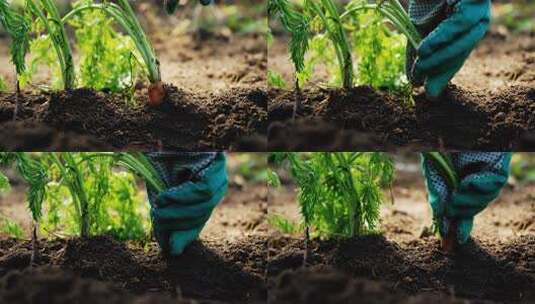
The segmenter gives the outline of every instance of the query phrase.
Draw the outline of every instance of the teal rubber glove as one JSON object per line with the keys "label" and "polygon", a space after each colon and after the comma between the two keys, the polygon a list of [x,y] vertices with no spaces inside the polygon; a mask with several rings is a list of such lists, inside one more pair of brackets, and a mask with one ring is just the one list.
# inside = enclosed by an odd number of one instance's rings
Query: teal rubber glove
{"label": "teal rubber glove", "polygon": [[[417,0],[410,0],[409,15],[424,38],[416,52],[418,57],[414,65],[409,69],[410,79],[419,80],[415,83],[425,81],[426,94],[433,99],[440,96],[449,82],[461,68],[471,52],[489,29],[491,16],[491,0],[437,0],[427,1]],[[432,10],[423,14],[424,9]]]}
{"label": "teal rubber glove", "polygon": [[169,188],[158,194],[152,189],[148,189],[151,208],[150,212],[154,235],[165,255],[180,255],[189,244],[197,239],[215,207],[223,198],[227,190],[228,183],[226,169],[226,162],[224,153],[149,153],[148,157]]}
{"label": "teal rubber glove", "polygon": [[460,181],[460,186],[455,190],[451,189],[445,179],[430,160],[422,156],[422,166],[428,192],[428,200],[431,206],[441,237],[446,237],[449,232],[452,221],[457,222],[457,239],[460,244],[465,243],[468,239],[472,230],[474,216],[486,208],[490,202],[497,198],[501,190],[507,182],[509,174],[509,165],[513,153],[483,152],[462,152],[449,154]]}

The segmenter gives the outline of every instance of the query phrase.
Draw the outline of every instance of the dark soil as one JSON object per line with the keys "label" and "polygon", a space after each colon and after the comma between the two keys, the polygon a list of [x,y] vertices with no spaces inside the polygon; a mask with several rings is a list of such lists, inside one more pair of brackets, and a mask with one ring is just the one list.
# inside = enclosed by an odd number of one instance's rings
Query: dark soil
{"label": "dark soil", "polygon": [[405,303],[417,304],[436,303],[441,304],[452,303],[473,303],[473,301],[468,301],[446,296],[433,294],[422,294],[415,296],[409,296],[399,292],[392,291],[392,288],[386,283],[360,278],[355,278],[333,268],[324,266],[313,266],[293,271],[289,270],[285,271],[277,278],[276,285],[270,295],[270,303],[297,303],[316,304],[331,303],[335,304],[350,303],[366,303],[364,304],[394,303],[398,304]]}
{"label": "dark soil", "polygon": [[0,131],[0,149],[3,151],[37,151],[41,152],[46,151],[107,151],[111,149],[111,146],[105,144],[101,141],[92,136],[88,136],[68,131],[64,132],[46,125],[47,124],[31,121],[13,121],[5,123]]}
{"label": "dark soil", "polygon": [[[150,108],[143,96],[139,97],[139,106],[132,107],[127,105],[123,96],[107,94],[86,89],[80,89],[47,95],[36,95],[26,94],[21,97],[17,118],[15,142],[6,142],[2,148],[19,147],[29,150],[67,150],[71,148],[67,143],[58,147],[56,143],[69,134],[78,139],[80,134],[88,135],[103,144],[88,149],[93,150],[105,145],[117,149],[168,150],[211,150],[216,149],[265,150],[265,141],[267,96],[263,90],[236,88],[217,94],[193,94],[168,85],[167,90],[168,97],[160,108]],[[0,126],[13,126],[12,120],[16,99],[16,94],[0,94]],[[39,131],[23,130],[22,128],[35,123]],[[34,142],[36,132],[41,140]],[[44,139],[50,139],[48,147]],[[81,142],[81,147],[90,144]],[[75,141],[69,138],[63,141]],[[10,132],[7,137],[14,135]],[[54,130],[57,134],[50,134]]]}
{"label": "dark soil", "polygon": [[194,303],[181,298],[174,299],[159,295],[134,296],[104,283],[93,280],[81,278],[70,272],[66,272],[56,267],[40,267],[33,269],[28,269],[21,271],[15,270],[10,272],[0,280],[0,303],[27,304],[35,304],[56,303],[63,304],[78,303],[82,304],[99,303],[109,303],[113,304],[132,303],[140,304],[159,303],[165,304],[169,303]]}
{"label": "dark soil", "polygon": [[[402,291],[407,294],[432,293],[453,295],[457,297],[510,302],[522,301],[527,303],[535,300],[535,236],[520,237],[512,242],[503,244],[482,244],[470,241],[456,256],[445,256],[438,248],[438,241],[433,238],[418,240],[402,246],[383,237],[371,236],[348,241],[312,242],[312,255],[309,261],[312,265],[328,265],[353,276],[388,282],[388,290],[398,292]],[[303,241],[297,239],[279,238],[273,240],[270,247],[271,257],[268,267],[270,276],[275,277],[287,269],[299,269],[303,262]],[[281,284],[275,280],[270,284]],[[352,281],[348,276],[344,281]],[[277,278],[284,281],[284,276]],[[295,288],[306,293],[302,288]]]}
{"label": "dark soil", "polygon": [[[376,91],[369,87],[357,87],[351,90],[321,89],[306,89],[301,94],[274,89],[269,92],[270,103],[268,108],[270,124],[268,131],[269,149],[299,151],[319,150],[370,149],[376,148],[387,149],[397,146],[408,146],[418,148],[439,148],[471,150],[502,150],[521,149],[525,152],[535,148],[528,132],[535,132],[535,88],[524,86],[514,86],[489,95],[471,93],[452,84],[440,100],[428,101],[423,93],[415,96],[415,107],[405,106],[401,97],[386,92]],[[292,122],[294,104],[300,95],[301,104],[297,120]]]}
{"label": "dark soil", "polygon": [[[199,242],[192,245],[179,258],[163,259],[156,248],[145,253],[142,247],[132,248],[123,243],[115,241],[107,237],[96,237],[85,240],[77,239],[64,241],[60,240],[49,242],[41,241],[40,255],[37,261],[37,265],[53,265],[74,273],[79,276],[96,280],[109,282],[116,287],[137,294],[154,293],[180,295],[188,298],[205,299],[232,302],[249,302],[260,301],[264,295],[263,266],[265,251],[265,240],[258,238],[244,239],[242,242],[230,245],[221,252],[221,248],[212,249]],[[1,244],[3,254],[0,260],[1,276],[5,276],[7,272],[16,269],[25,269],[29,263],[31,246],[29,242],[19,243],[4,240]]]}

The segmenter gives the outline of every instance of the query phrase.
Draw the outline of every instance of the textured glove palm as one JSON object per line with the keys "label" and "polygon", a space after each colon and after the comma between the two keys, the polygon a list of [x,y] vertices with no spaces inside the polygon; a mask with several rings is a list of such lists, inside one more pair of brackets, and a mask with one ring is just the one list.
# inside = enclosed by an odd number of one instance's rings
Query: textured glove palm
{"label": "textured glove palm", "polygon": [[452,161],[460,181],[458,189],[454,190],[449,186],[445,179],[434,166],[432,162],[424,157],[422,159],[422,166],[428,191],[428,199],[433,211],[433,215],[438,225],[441,236],[445,237],[449,232],[449,228],[452,220],[457,221],[457,234],[459,243],[465,243],[470,235],[473,225],[473,217],[486,208],[488,204],[496,198],[507,181],[509,173],[509,165],[511,158],[511,153],[499,153],[466,152],[451,154]]}
{"label": "textured glove palm", "polygon": [[[459,0],[452,6],[445,4],[444,11],[453,11],[439,14],[443,20],[437,24],[433,18],[415,21],[417,9],[409,10],[411,17],[419,29],[425,29],[422,34],[427,35],[420,45],[417,51],[418,59],[409,78],[414,79],[425,79],[425,88],[429,97],[438,97],[443,91],[448,83],[461,68],[472,51],[488,30],[491,17],[491,5],[490,0]],[[417,0],[411,0],[410,7],[416,7],[424,5]],[[425,22],[431,23],[432,31],[428,33],[430,24]]]}
{"label": "textured glove palm", "polygon": [[[223,153],[216,153],[212,159],[209,155],[203,159],[197,159],[197,167],[180,170],[183,164],[172,166],[168,160],[151,160],[168,185],[168,189],[159,194],[149,189],[149,199],[151,206],[151,216],[154,234],[164,254],[180,255],[187,246],[198,237],[205,224],[210,217],[213,210],[226,193],[228,184],[225,166],[225,157]],[[187,171],[191,174],[183,174]]]}

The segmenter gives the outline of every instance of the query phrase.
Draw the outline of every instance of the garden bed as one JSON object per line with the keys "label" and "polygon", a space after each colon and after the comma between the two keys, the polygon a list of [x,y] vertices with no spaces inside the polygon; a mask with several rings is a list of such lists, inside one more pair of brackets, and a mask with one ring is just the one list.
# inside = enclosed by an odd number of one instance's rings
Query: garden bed
{"label": "garden bed", "polygon": [[[535,39],[532,33],[514,34],[495,26],[478,46],[442,97],[437,100],[427,100],[422,90],[415,90],[413,97],[415,106],[407,106],[404,98],[391,93],[362,86],[348,90],[329,88],[319,84],[328,80],[328,73],[320,68],[300,95],[293,91],[269,89],[269,117],[268,138],[270,148],[278,150],[291,149],[303,150],[377,148],[407,147],[494,150],[531,149],[535,146],[531,132],[535,132],[535,73]],[[289,61],[284,39],[276,39],[269,55],[269,67],[279,73],[291,84],[293,69]],[[291,118],[296,101],[301,102],[295,121]],[[323,139],[318,142],[315,138]]]}
{"label": "garden bed", "polygon": [[[153,150],[266,150],[267,107],[266,78],[265,72],[267,61],[264,37],[255,26],[247,32],[240,32],[246,25],[239,22],[261,16],[254,8],[241,5],[234,6],[241,15],[233,31],[225,23],[215,26],[228,18],[235,18],[225,5],[219,5],[205,10],[202,17],[194,17],[193,8],[188,7],[175,16],[165,15],[161,3],[155,5],[146,3],[135,7],[137,15],[154,47],[160,63],[162,80],[166,85],[167,96],[162,106],[148,107],[147,83],[136,83],[132,100],[120,94],[112,94],[104,90],[99,92],[83,88],[69,91],[52,92],[44,87],[57,80],[47,67],[40,68],[33,78],[31,85],[25,88],[19,100],[20,107],[15,121],[22,122],[13,126],[12,121],[16,103],[14,66],[10,62],[9,51],[10,39],[5,36],[0,37],[0,74],[8,85],[7,92],[0,94],[0,127],[9,134],[0,134],[2,138],[7,137],[10,141],[2,141],[1,148],[5,150],[14,147],[26,150],[86,150],[83,142],[79,147],[67,145],[58,148],[51,139],[49,146],[43,145],[41,137],[34,146],[34,138],[24,130],[29,124],[38,124],[37,129],[54,130],[54,138],[72,137],[74,142],[79,136],[87,136],[110,149],[119,150],[130,149]],[[75,62],[78,70],[77,46],[73,43]],[[204,27],[195,28],[199,26],[210,23],[212,27],[209,31]]]}
{"label": "garden bed", "polygon": [[[533,219],[535,215],[534,185],[507,187],[498,200],[476,218],[471,240],[454,256],[445,255],[440,249],[439,240],[424,229],[432,223],[431,212],[426,201],[423,178],[417,171],[409,172],[399,173],[393,188],[395,201],[393,205],[387,203],[382,210],[382,236],[367,236],[346,240],[313,240],[310,245],[309,268],[302,271],[304,246],[303,239],[297,236],[287,236],[273,230],[269,241],[268,286],[275,303],[317,303],[306,299],[315,299],[320,303],[327,298],[334,303],[347,303],[357,300],[364,303],[427,303],[431,301],[442,303],[457,303],[467,300],[476,303],[483,301],[503,303],[529,303],[535,300],[535,225]],[[299,219],[299,214],[293,186],[287,185],[280,190],[272,192],[269,208],[271,214],[281,214],[293,219]]]}
{"label": "garden bed", "polygon": [[[68,239],[41,240],[37,266],[32,270],[28,268],[31,252],[31,242],[3,238],[0,242],[0,299],[7,299],[11,295],[19,295],[13,303],[40,303],[28,298],[35,293],[39,297],[45,295],[55,298],[55,303],[84,303],[89,300],[93,303],[146,303],[198,303],[248,303],[265,302],[266,292],[264,284],[266,244],[265,238],[266,228],[264,221],[265,211],[265,186],[248,184],[240,186],[232,186],[226,198],[217,208],[198,241],[192,244],[179,258],[163,259],[155,243],[120,242],[106,236]],[[3,201],[4,209],[9,205],[10,201]],[[15,192],[11,198],[20,199]]]}

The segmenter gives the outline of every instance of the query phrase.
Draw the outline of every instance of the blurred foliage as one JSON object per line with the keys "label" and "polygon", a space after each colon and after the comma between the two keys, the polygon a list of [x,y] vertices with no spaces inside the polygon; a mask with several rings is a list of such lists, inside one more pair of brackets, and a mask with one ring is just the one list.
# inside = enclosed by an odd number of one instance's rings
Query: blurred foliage
{"label": "blurred foliage", "polygon": [[267,220],[269,225],[276,228],[282,233],[287,234],[291,234],[293,235],[298,234],[301,232],[305,229],[304,224],[305,223],[296,223],[292,221],[281,215],[275,214],[271,214],[273,215],[269,215]]}
{"label": "blurred foliage", "polygon": [[6,236],[18,239],[22,239],[24,236],[24,231],[21,226],[17,223],[12,221],[5,217],[0,218],[0,235],[5,236]]}
{"label": "blurred foliage", "polygon": [[[241,34],[252,33],[263,33],[267,32],[268,25],[267,24],[267,19],[262,17],[265,13],[265,5],[254,5],[247,7],[235,5],[226,5],[220,7],[225,15],[225,24],[232,32]],[[245,8],[249,12],[244,13]]]}
{"label": "blurred foliage", "polygon": [[0,92],[6,92],[7,90],[7,85],[3,78],[0,75]]}
{"label": "blurred foliage", "polygon": [[535,153],[514,153],[511,164],[511,175],[517,182],[522,183],[531,183],[535,182]]}
{"label": "blurred foliage", "polygon": [[503,4],[495,6],[494,15],[494,23],[496,24],[505,26],[508,30],[517,33],[525,32],[523,33],[535,32],[535,4],[532,0],[528,5],[528,1],[518,1],[514,3]]}
{"label": "blurred foliage", "polygon": [[266,183],[268,174],[267,169],[267,153],[228,153],[228,172],[232,181],[240,183],[246,182],[257,183]]}
{"label": "blurred foliage", "polygon": [[267,76],[268,86],[270,87],[283,89],[287,87],[287,84],[283,78],[279,73],[274,71],[270,69],[269,68],[267,72]]}
{"label": "blurred foliage", "polygon": [[0,172],[0,193],[5,192],[11,191],[10,190],[10,185],[9,180],[5,175]]}

